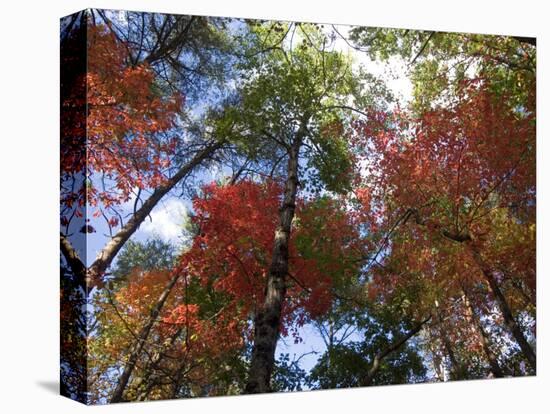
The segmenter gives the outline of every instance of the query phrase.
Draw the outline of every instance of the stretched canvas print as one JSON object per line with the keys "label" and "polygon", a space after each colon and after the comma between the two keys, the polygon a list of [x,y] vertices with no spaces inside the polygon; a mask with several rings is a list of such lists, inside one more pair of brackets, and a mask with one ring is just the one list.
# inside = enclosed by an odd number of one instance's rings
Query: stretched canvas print
{"label": "stretched canvas print", "polygon": [[61,168],[60,175],[61,317],[61,394],[89,405],[168,399],[528,376],[536,374],[536,40],[524,37],[104,10],[86,10],[61,19]]}

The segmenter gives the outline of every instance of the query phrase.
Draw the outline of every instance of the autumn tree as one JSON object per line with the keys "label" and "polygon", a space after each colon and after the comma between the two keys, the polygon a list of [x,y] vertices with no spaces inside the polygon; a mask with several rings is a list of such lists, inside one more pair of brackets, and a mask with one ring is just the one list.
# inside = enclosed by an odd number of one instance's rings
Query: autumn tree
{"label": "autumn tree", "polygon": [[[183,65],[198,47],[194,40],[193,49],[186,54],[184,36],[192,36],[179,24],[165,24],[163,35],[147,53],[142,50],[150,39],[135,51],[135,40],[131,37],[120,38],[112,24],[97,24],[93,11],[87,11],[68,23],[62,47],[62,57],[67,63],[62,86],[61,171],[61,222],[63,230],[61,237],[61,249],[76,273],[91,287],[101,284],[103,275],[120,249],[161,199],[185,178],[190,175],[223,146],[223,139],[217,140],[204,136],[190,140],[193,135],[181,128],[184,97],[182,89],[169,88],[169,80],[159,76],[158,70],[162,57]],[[94,262],[88,266],[86,258],[80,259],[68,236],[76,238],[75,233],[94,233],[95,229],[91,222],[96,218],[104,218],[112,236]],[[133,212],[127,221],[118,206],[133,201]],[[214,30],[208,22],[190,21],[188,29],[195,24],[211,34]],[[204,56],[203,65],[209,65],[208,55],[218,63],[224,54],[210,52]],[[71,53],[71,46],[83,40],[79,52]],[[177,34],[182,42],[174,52],[173,38]],[[220,41],[216,38],[217,43],[201,45],[205,49],[212,50]],[[155,32],[155,27],[142,27],[145,33]],[[148,192],[149,198],[141,199]],[[205,76],[209,76],[209,71],[205,69]],[[212,35],[204,39],[215,39]]]}
{"label": "autumn tree", "polygon": [[[193,384],[214,385],[219,374],[218,388],[211,389],[208,394],[225,393],[243,389],[238,386],[245,378],[239,376],[248,358],[246,344],[252,337],[249,321],[263,303],[269,262],[282,186],[276,182],[260,183],[243,181],[232,185],[211,184],[203,188],[201,196],[194,200],[193,228],[196,233],[192,244],[179,258],[174,268],[164,267],[171,257],[157,253],[169,251],[162,243],[150,241],[145,244],[128,243],[124,249],[114,270],[115,278],[96,299],[98,325],[92,348],[97,354],[93,370],[97,379],[98,398],[102,398],[99,390],[111,389],[110,402],[132,399],[154,398],[179,395],[171,378],[181,372],[179,387],[190,387],[191,395],[203,395]],[[289,247],[290,251],[288,296],[282,315],[281,333],[300,341],[297,328],[326,312],[332,301],[332,287],[345,285],[358,273],[353,257],[359,250],[351,221],[344,210],[333,200],[324,199],[309,203],[299,199],[295,240]],[[193,313],[194,320],[194,334],[169,329],[180,317],[184,319],[187,312]],[[175,352],[183,341],[203,341],[200,350],[194,345],[195,354],[175,358]],[[119,368],[123,371],[112,386],[110,370],[119,365],[119,360],[125,352],[127,361]],[[225,335],[223,346],[208,345],[214,332]],[[237,371],[232,374],[217,369],[220,363]],[[163,352],[156,349],[154,343],[162,343]],[[165,337],[166,328],[176,337]],[[105,355],[105,347],[113,347],[112,352]],[[175,360],[188,365],[173,366]],[[166,387],[175,392],[166,394]],[[193,358],[201,364],[192,364]],[[152,312],[159,316],[151,319]]]}
{"label": "autumn tree", "polygon": [[[265,305],[270,290],[265,288],[271,278],[270,264],[274,258],[273,246],[276,240],[276,229],[280,224],[278,218],[281,199],[285,197],[283,183],[272,181],[262,184],[245,180],[236,184],[220,186],[216,184],[204,188],[204,195],[194,201],[195,221],[199,233],[189,254],[193,256],[192,268],[217,290],[227,293],[245,320],[250,317],[257,321],[257,314]],[[297,328],[328,311],[333,300],[332,291],[334,286],[347,284],[357,273],[355,257],[361,249],[358,245],[360,239],[354,232],[352,220],[338,202],[327,198],[309,202],[296,197],[296,208],[294,218],[294,236],[288,244],[287,277],[284,284],[285,300],[281,305],[277,330],[286,336],[291,334],[299,341]],[[252,338],[256,340],[257,327]]]}
{"label": "autumn tree", "polygon": [[[284,190],[278,214],[271,260],[268,264],[269,274],[265,283],[265,301],[257,310],[255,317],[255,335],[247,392],[251,393],[268,391],[276,346],[280,331],[282,310],[286,299],[286,287],[289,269],[289,248],[298,192],[302,189],[317,192],[322,189],[338,193],[348,191],[351,178],[352,158],[346,141],[343,137],[343,126],[355,109],[349,106],[349,101],[361,88],[352,75],[351,62],[340,53],[329,50],[329,41],[320,28],[312,25],[271,23],[267,24],[253,23],[250,32],[250,63],[245,68],[249,74],[240,86],[242,96],[237,106],[227,108],[220,121],[219,129],[231,124],[238,135],[234,139],[241,144],[251,158],[273,159],[271,176],[282,177]],[[275,45],[264,50],[264,44]]]}
{"label": "autumn tree", "polygon": [[[97,309],[94,319],[94,330],[89,347],[93,362],[90,366],[90,385],[92,395],[95,401],[101,402],[106,400],[112,402],[169,398],[184,396],[228,394],[238,378],[226,374],[227,370],[218,371],[220,364],[235,370],[244,363],[238,356],[243,343],[239,314],[232,308],[221,314],[229,306],[223,296],[202,285],[197,275],[188,273],[188,269],[176,266],[167,244],[153,240],[142,243],[131,242],[125,246],[120,257],[120,268],[117,263],[113,270],[118,277],[109,283],[94,298],[94,305]],[[215,335],[223,335],[225,340],[216,347],[213,343]],[[158,255],[159,251],[169,253],[164,255]],[[113,370],[120,373],[113,377]]]}
{"label": "autumn tree", "polygon": [[[370,28],[353,28],[349,39],[362,52],[374,59],[385,61],[397,57],[407,61],[413,88],[412,110],[415,118],[409,125],[397,116],[387,123],[386,130],[401,130],[402,137],[391,144],[391,132],[380,141],[385,147],[381,152],[389,159],[373,168],[377,175],[389,174],[390,168],[394,177],[410,175],[406,183],[397,181],[377,189],[379,195],[385,191],[397,195],[389,208],[388,216],[404,213],[386,222],[389,234],[404,222],[413,221],[457,243],[477,244],[462,238],[476,238],[468,228],[462,235],[458,234],[482,217],[492,216],[493,222],[481,231],[485,249],[499,240],[503,222],[523,234],[524,244],[515,245],[515,255],[500,247],[485,254],[485,258],[473,253],[487,278],[508,326],[533,368],[535,356],[513,318],[534,317],[534,290],[525,287],[534,285],[534,251],[526,245],[534,246],[534,185],[536,42],[534,38]],[[490,348],[491,339],[474,317],[476,310],[469,309],[470,322],[478,327],[480,343],[485,343],[486,358],[491,361],[493,374],[499,377],[502,373]],[[503,259],[499,252],[505,252],[512,260],[492,268],[482,261],[492,255],[498,261]],[[418,211],[427,208],[437,218],[425,220],[418,215]],[[470,270],[452,268],[450,272],[463,279]],[[441,249],[431,239],[427,251],[449,251],[448,247]],[[434,212],[431,208],[445,200],[446,212]],[[518,238],[507,232],[506,243],[510,248]],[[473,119],[475,123],[466,139],[460,137]],[[445,215],[449,216],[447,225],[434,225],[437,220],[441,220]],[[522,297],[521,309],[513,310],[513,302]],[[517,277],[504,270],[508,265],[517,270]],[[456,288],[453,295],[465,298],[463,290]],[[476,307],[479,311],[486,308],[478,299]],[[417,235],[411,241],[416,247],[421,236]],[[492,277],[495,272],[502,285],[498,285]],[[372,124],[382,121],[374,115]],[[409,129],[416,129],[413,134],[403,133]],[[427,181],[422,174],[431,175],[432,179]],[[408,151],[415,146],[416,155]],[[504,132],[503,124],[512,129]],[[437,192],[432,192],[437,186],[442,186]],[[485,290],[477,286],[477,292]]]}
{"label": "autumn tree", "polygon": [[[534,287],[534,251],[527,246],[534,242],[534,207],[535,175],[533,154],[535,133],[534,114],[518,108],[510,108],[507,101],[496,97],[483,80],[464,84],[460,100],[452,106],[439,108],[425,113],[420,119],[406,120],[401,116],[387,118],[381,114],[358,133],[367,138],[374,157],[368,167],[377,172],[369,180],[375,202],[373,219],[387,229],[400,228],[385,246],[392,252],[386,260],[391,260],[391,266],[382,272],[392,274],[396,281],[409,277],[413,269],[422,277],[432,277],[434,283],[445,283],[447,295],[459,291],[464,284],[469,288],[485,282],[495,304],[501,312],[504,323],[518,344],[531,367],[535,369],[535,354],[531,344],[517,322],[518,314],[511,305],[514,296],[533,293],[527,286]],[[505,266],[499,263],[503,258],[492,246],[503,238],[505,244],[516,242],[517,256],[507,256]],[[517,268],[524,288],[516,292],[508,289],[511,284],[502,269]],[[501,226],[504,222],[509,230],[504,232]],[[511,235],[516,231],[523,235]]]}
{"label": "autumn tree", "polygon": [[[200,70],[195,70],[193,82],[203,82],[208,78],[222,79],[225,74],[216,68],[225,65],[223,40],[219,35],[219,26],[204,19],[192,19],[184,24],[179,18],[176,23],[167,17],[159,34],[157,25],[162,16],[146,25],[145,13],[133,15],[134,20],[113,24],[112,14],[90,10],[62,19],[61,38],[61,193],[60,208],[62,266],[70,270],[62,273],[63,301],[78,297],[87,303],[90,289],[103,286],[105,274],[117,253],[163,197],[205,163],[224,144],[207,136],[187,133],[182,126],[184,93],[191,93],[191,85],[183,91],[187,79],[181,79],[178,88],[171,87],[170,80],[180,64],[184,65],[201,51]],[[87,256],[87,238],[102,224],[109,233],[109,239],[92,264]],[[62,313],[62,323],[72,327],[78,322],[74,314]],[[136,20],[143,23],[139,34],[129,29]],[[83,318],[89,318],[84,305],[75,306]],[[169,59],[175,71],[158,69],[165,66],[165,59]],[[62,348],[62,361],[71,354],[71,350]],[[74,365],[72,372],[86,372],[85,367]],[[130,200],[134,203],[132,211],[127,215]],[[121,27],[128,29],[124,36],[118,31]],[[193,39],[188,49],[184,39]],[[85,387],[86,381],[75,382]],[[89,335],[88,330],[78,335]]]}

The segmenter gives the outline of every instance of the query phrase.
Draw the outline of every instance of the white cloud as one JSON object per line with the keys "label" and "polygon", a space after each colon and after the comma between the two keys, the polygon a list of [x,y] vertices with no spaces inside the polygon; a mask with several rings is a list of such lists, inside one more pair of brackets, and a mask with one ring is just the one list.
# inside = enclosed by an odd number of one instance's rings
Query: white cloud
{"label": "white cloud", "polygon": [[146,236],[157,236],[168,242],[181,242],[183,238],[182,227],[188,214],[188,209],[183,201],[178,198],[170,198],[165,201],[163,201],[157,205],[148,218],[140,225],[139,233],[145,233]]}

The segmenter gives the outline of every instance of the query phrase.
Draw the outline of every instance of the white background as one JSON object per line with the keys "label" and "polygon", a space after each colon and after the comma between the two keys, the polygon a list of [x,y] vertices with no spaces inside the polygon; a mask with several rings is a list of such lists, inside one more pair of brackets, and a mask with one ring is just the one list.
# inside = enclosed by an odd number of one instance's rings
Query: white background
{"label": "white background", "polygon": [[[89,410],[117,413],[248,412],[275,413],[349,412],[366,411],[377,412],[438,413],[473,412],[498,413],[547,412],[550,406],[548,300],[548,205],[549,174],[547,165],[549,145],[543,137],[549,130],[549,14],[544,1],[397,1],[338,0],[333,2],[317,0],[279,0],[267,2],[239,0],[152,1],[140,0],[98,1],[62,0],[38,2],[12,0],[2,4],[0,26],[0,235],[0,410],[5,413],[62,413]],[[88,408],[57,395],[58,361],[58,152],[59,138],[58,115],[59,100],[58,35],[60,17],[88,7],[111,8],[238,17],[258,17],[321,22],[538,36],[538,201],[538,356],[539,376],[528,378],[443,384],[398,386],[274,395],[185,400]]]}

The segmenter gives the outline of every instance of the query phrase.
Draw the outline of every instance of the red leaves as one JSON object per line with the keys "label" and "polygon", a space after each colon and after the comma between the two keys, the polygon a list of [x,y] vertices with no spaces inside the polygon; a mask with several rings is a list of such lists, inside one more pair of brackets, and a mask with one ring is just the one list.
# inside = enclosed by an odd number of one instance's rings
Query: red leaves
{"label": "red leaves", "polygon": [[[191,272],[201,278],[205,285],[210,284],[218,291],[227,293],[235,304],[240,304],[245,315],[252,313],[263,301],[267,273],[270,265],[275,231],[278,221],[282,187],[276,182],[257,183],[250,181],[243,181],[235,185],[220,186],[214,183],[204,187],[202,196],[194,200],[193,204],[196,215],[193,220],[199,231],[190,250],[185,256],[185,264]],[[352,259],[355,239],[349,218],[335,202],[326,200],[318,205],[299,201],[290,246],[287,300],[284,306],[282,333],[287,332],[286,327],[295,322],[304,323],[305,319],[321,315],[328,310],[332,302],[332,290],[333,278],[351,277],[355,275],[346,259]]]}
{"label": "red leaves", "polygon": [[[172,156],[179,138],[170,134],[178,112],[183,104],[183,97],[177,94],[165,96],[157,84],[153,70],[145,63],[129,65],[127,47],[122,43],[105,27],[99,25],[88,28],[88,44],[87,73],[81,75],[74,87],[78,91],[78,85],[85,83],[87,93],[85,102],[79,102],[85,97],[69,95],[62,104],[65,108],[65,116],[70,118],[71,111],[82,112],[85,104],[87,109],[85,126],[80,121],[62,125],[62,172],[66,175],[85,174],[88,178],[102,176],[105,187],[100,190],[95,188],[96,182],[88,182],[84,193],[77,195],[94,206],[100,203],[106,208],[127,201],[135,189],[157,188],[166,178],[166,171],[172,163]],[[70,194],[64,194],[61,201],[71,208],[74,198]]]}
{"label": "red leaves", "polygon": [[119,222],[119,219],[115,217],[111,217],[108,221],[109,226],[113,227],[118,226]]}
{"label": "red leaves", "polygon": [[218,275],[214,283],[216,289],[225,291],[236,297],[243,298],[251,304],[262,297],[264,288],[263,283],[271,256],[271,252],[278,215],[279,196],[282,188],[274,181],[261,185],[246,181],[233,186],[220,187],[213,183],[203,188],[203,196],[194,200],[193,204],[196,214],[194,221],[200,229],[200,235],[196,237],[190,254],[193,258],[193,265],[198,273],[206,280],[214,275]]}
{"label": "red leaves", "polygon": [[535,128],[533,114],[511,109],[506,105],[505,97],[496,98],[481,81],[464,85],[463,99],[452,105],[435,109],[412,121],[416,128],[403,128],[403,116],[374,115],[369,122],[357,125],[357,134],[372,145],[373,152],[364,156],[373,165],[378,173],[371,188],[376,194],[390,195],[397,205],[416,208],[423,206],[423,215],[435,215],[439,224],[444,227],[455,226],[472,226],[480,217],[480,208],[495,200],[490,200],[497,192],[499,204],[505,206],[515,203],[525,204],[525,195],[534,190],[534,160]]}
{"label": "red leaves", "polygon": [[[150,335],[165,347],[169,347],[170,361],[181,361],[188,358],[192,361],[223,357],[227,353],[243,346],[243,333],[246,328],[246,324],[241,323],[244,317],[238,308],[230,304],[224,306],[213,315],[206,313],[207,304],[188,303],[188,300],[198,299],[189,293],[189,286],[192,276],[186,274],[180,276],[160,310],[158,321],[153,326],[154,333]],[[151,316],[151,309],[158,304],[159,297],[176,272],[183,272],[189,265],[183,264],[172,271],[161,270],[144,271],[136,267],[127,275],[124,283],[113,296],[110,292],[95,305],[102,308],[98,313],[108,327],[118,333],[115,341],[108,340],[109,352],[116,356],[125,351],[135,338],[128,333],[128,328],[138,332],[148,321]],[[201,370],[206,368],[200,365],[192,372],[202,379]],[[184,254],[181,259],[183,263],[187,263],[188,255]],[[123,320],[119,315],[124,315]],[[120,332],[125,333],[120,337]]]}
{"label": "red leaves", "polygon": [[[444,234],[468,235],[486,255],[489,262],[514,269],[530,285],[526,269],[535,269],[526,257],[534,258],[534,252],[528,250],[528,224],[534,220],[535,163],[535,115],[524,108],[510,108],[505,95],[496,97],[483,81],[464,82],[457,101],[424,113],[420,117],[407,119],[404,114],[371,114],[368,122],[355,124],[355,139],[365,151],[360,153],[362,163],[370,166],[369,174],[364,178],[363,191],[370,195],[370,205],[364,206],[372,223],[380,222],[381,231],[389,231],[408,209],[413,208],[418,214],[399,224],[398,230],[387,247],[384,270],[376,269],[371,296],[389,295],[402,286],[412,288],[422,277],[423,299],[427,306],[432,306],[434,294],[451,295],[464,283],[468,284],[480,279],[480,272],[460,243],[450,241]],[[504,222],[514,226],[513,233],[503,228]],[[359,200],[363,198],[362,191],[355,191]],[[495,242],[504,237],[509,243]]]}

